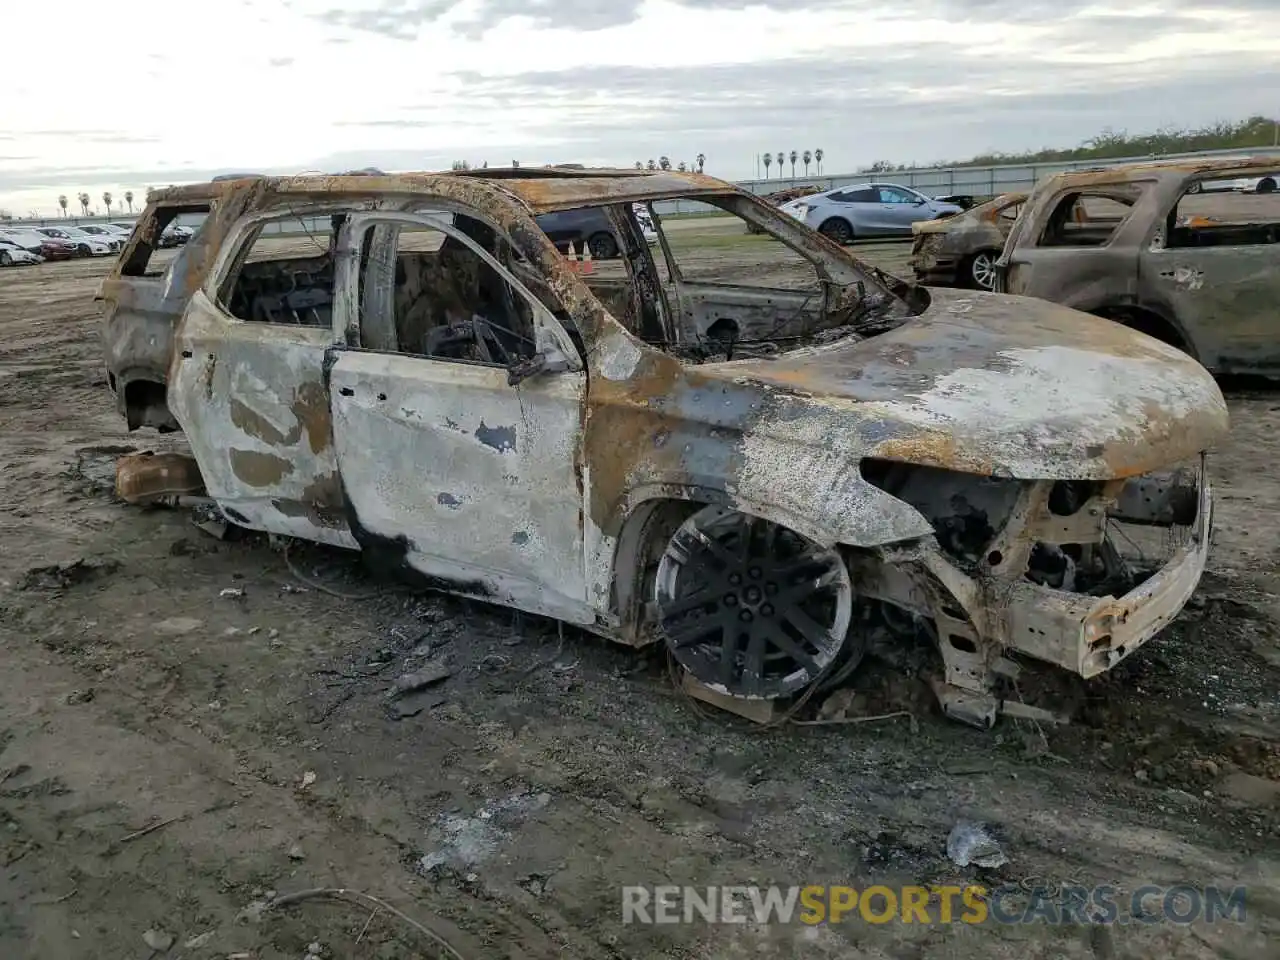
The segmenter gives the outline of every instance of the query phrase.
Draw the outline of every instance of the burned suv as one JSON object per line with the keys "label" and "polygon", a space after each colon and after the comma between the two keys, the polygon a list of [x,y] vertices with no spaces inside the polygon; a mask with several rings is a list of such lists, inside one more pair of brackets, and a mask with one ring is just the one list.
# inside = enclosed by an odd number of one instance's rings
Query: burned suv
{"label": "burned suv", "polygon": [[[155,193],[115,272],[104,283],[108,364],[130,421],[183,429],[208,492],[230,520],[252,529],[349,548],[439,588],[560,619],[632,645],[660,640],[701,688],[725,698],[782,699],[851,671],[873,635],[933,636],[945,669],[936,686],[947,713],[986,726],[995,720],[1018,653],[1091,677],[1131,654],[1171,620],[1195,588],[1206,560],[1211,504],[1201,456],[1226,430],[1225,402],[1211,377],[1188,356],[1140,333],[1042,301],[914,287],[864,265],[827,239],[734,186],[696,173],[515,169],[441,174],[260,178]],[[726,264],[663,227],[655,203],[694,200],[761,228],[776,245],[776,261]],[[541,214],[587,206],[605,210],[622,242],[622,257],[588,276],[560,254],[534,220]],[[203,229],[166,270],[149,271],[150,247],[170,208],[211,204]],[[1172,553],[1132,555],[1122,528],[1149,533]],[[184,305],[170,339],[154,321],[165,298]],[[657,251],[647,244],[631,204],[647,205],[660,238]],[[161,374],[143,391],[123,371],[148,368]]]}
{"label": "burned suv", "polygon": [[1044,179],[1029,197],[996,265],[998,290],[1038,297],[1115,320],[1188,352],[1214,373],[1280,375],[1280,339],[1275,331],[1275,305],[1280,296],[1280,201],[1275,193],[1241,191],[1278,167],[1276,157],[1251,159],[1190,160],[1072,171]]}

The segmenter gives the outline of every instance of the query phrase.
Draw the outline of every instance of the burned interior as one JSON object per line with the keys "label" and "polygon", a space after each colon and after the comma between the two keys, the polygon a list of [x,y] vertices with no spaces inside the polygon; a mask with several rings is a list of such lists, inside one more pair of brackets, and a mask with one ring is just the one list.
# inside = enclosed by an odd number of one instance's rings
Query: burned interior
{"label": "burned interior", "polygon": [[[211,246],[167,346],[167,410],[186,435],[208,493],[235,524],[347,548],[438,587],[567,621],[627,643],[664,642],[701,690],[735,701],[783,699],[856,670],[872,631],[926,632],[943,654],[937,692],[949,715],[985,726],[1011,705],[1005,687],[1017,652],[1091,677],[1129,655],[1179,610],[1203,569],[1211,499],[1199,456],[1226,425],[1218,388],[1193,362],[1162,344],[1046,303],[915,287],[883,274],[759,200],[702,175],[549,172],[505,179],[493,169],[479,174],[253,179],[228,187],[202,235]],[[784,276],[705,274],[654,206],[682,196],[738,215],[795,256]],[[606,209],[622,241],[621,258],[587,272],[535,226],[536,214],[589,206]],[[131,279],[104,283],[109,328],[130,328]],[[633,205],[650,210],[659,243],[647,244]],[[1088,398],[1045,405],[1043,396]]]}

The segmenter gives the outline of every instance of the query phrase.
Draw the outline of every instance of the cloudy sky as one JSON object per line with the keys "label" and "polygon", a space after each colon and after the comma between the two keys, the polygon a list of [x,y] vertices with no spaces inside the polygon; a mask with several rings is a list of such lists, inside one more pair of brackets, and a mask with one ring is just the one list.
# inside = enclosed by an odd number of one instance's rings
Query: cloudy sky
{"label": "cloudy sky", "polygon": [[0,95],[0,210],[52,214],[59,194],[143,193],[151,185],[206,179],[218,172],[328,170],[374,165],[387,169],[447,168],[453,159],[629,165],[665,154],[675,162],[706,154],[708,172],[733,179],[754,175],[756,153],[822,147],[825,173],[850,170],[879,159],[921,163],[990,151],[1073,145],[1106,127],[1135,131],[1280,112],[1280,0],[896,0],[351,0],[225,0],[199,5],[171,0],[10,1],[6,5]]}

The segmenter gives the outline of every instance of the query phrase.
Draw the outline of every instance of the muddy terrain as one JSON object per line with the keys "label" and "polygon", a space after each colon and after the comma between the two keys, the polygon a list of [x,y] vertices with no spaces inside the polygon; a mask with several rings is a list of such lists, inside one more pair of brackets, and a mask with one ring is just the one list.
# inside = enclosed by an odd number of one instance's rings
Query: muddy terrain
{"label": "muddy terrain", "polygon": [[[0,271],[0,864],[0,957],[9,958],[436,958],[867,958],[871,960],[1260,958],[1280,955],[1280,577],[1279,395],[1231,388],[1232,438],[1211,457],[1218,509],[1210,568],[1193,603],[1162,637],[1094,683],[1034,673],[1028,682],[1075,716],[1064,729],[1006,720],[988,734],[941,720],[920,675],[930,650],[885,651],[858,674],[851,715],[909,714],[865,723],[755,727],[695,704],[675,688],[660,653],[637,653],[546,622],[373,579],[351,555],[251,536],[223,541],[194,526],[188,510],[130,508],[113,498],[114,460],[128,451],[182,449],[181,438],[126,433],[106,387],[93,294],[108,262],[99,259]],[[621,887],[633,884],[967,884],[1040,886],[1247,885],[1245,922],[998,926],[848,922],[834,926],[622,925]],[[947,834],[961,818],[988,822],[1009,860],[1000,868],[959,867],[946,856]],[[731,270],[753,239],[680,226],[708,270],[718,247]],[[408,698],[387,697],[398,676],[427,669],[446,676]],[[356,890],[351,900],[307,899],[262,910],[271,897],[319,888]],[[908,246],[888,244],[867,251],[891,269]]]}

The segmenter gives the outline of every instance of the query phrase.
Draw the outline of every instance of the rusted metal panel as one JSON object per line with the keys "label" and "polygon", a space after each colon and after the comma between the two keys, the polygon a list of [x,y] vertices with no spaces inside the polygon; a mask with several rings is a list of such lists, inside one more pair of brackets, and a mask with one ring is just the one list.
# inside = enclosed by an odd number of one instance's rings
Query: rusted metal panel
{"label": "rusted metal panel", "polygon": [[1196,158],[1107,166],[1070,171],[1046,179],[1067,189],[1150,179],[1165,181],[1190,178],[1208,174],[1221,175],[1225,178],[1257,176],[1275,172],[1278,164],[1276,157],[1256,156],[1230,159]]}
{"label": "rusted metal panel", "polygon": [[533,612],[591,624],[596,615],[586,602],[581,489],[577,477],[585,375],[568,373],[509,387],[505,369],[424,358],[343,351],[329,372],[338,463],[363,549],[397,552],[396,561],[464,592]]}
{"label": "rusted metal panel", "polygon": [[202,293],[196,293],[176,335],[176,351],[169,377],[169,404],[189,441],[209,492],[232,520],[251,528],[352,548],[357,545],[349,529],[335,454],[328,393],[323,380],[324,354],[334,341],[328,328],[290,328],[242,322],[226,316]]}

